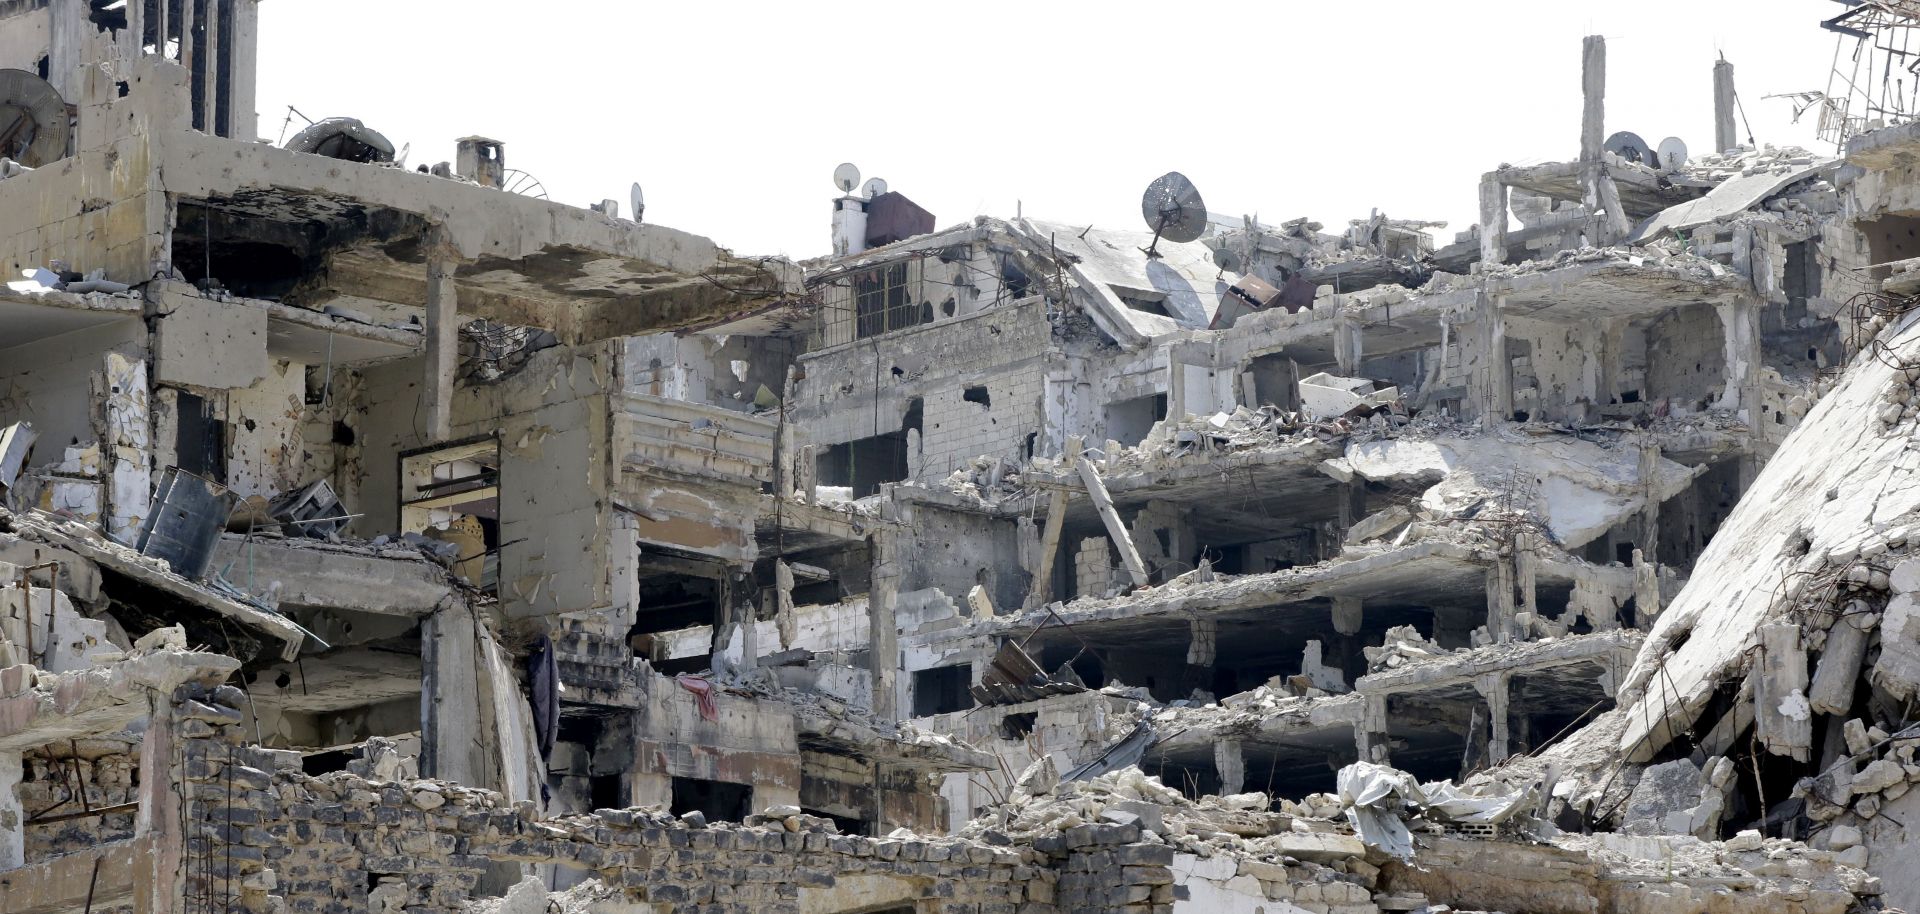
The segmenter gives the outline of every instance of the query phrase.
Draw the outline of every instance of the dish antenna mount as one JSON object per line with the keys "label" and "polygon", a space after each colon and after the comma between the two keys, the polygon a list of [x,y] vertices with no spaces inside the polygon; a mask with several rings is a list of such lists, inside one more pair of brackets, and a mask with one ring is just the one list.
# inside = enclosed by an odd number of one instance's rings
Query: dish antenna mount
{"label": "dish antenna mount", "polygon": [[71,129],[64,101],[50,84],[33,73],[16,69],[0,70],[0,157],[10,158],[29,168],[42,167],[64,157],[69,141]]}
{"label": "dish antenna mount", "polygon": [[1191,181],[1179,172],[1169,172],[1149,184],[1142,198],[1142,217],[1154,233],[1154,240],[1148,248],[1140,249],[1150,258],[1158,258],[1157,245],[1162,238],[1182,243],[1196,240],[1203,234],[1206,224],[1206,211],[1200,194]]}
{"label": "dish antenna mount", "polygon": [[635,223],[644,222],[645,202],[641,186],[638,182],[634,182],[630,189],[630,202]]}
{"label": "dish antenna mount", "polygon": [[835,186],[840,189],[843,194],[851,194],[854,188],[859,186],[861,178],[859,169],[851,163],[842,163],[834,171],[833,178]]}
{"label": "dish antenna mount", "polygon": [[862,194],[870,199],[884,194],[888,192],[889,185],[882,177],[869,178],[862,188]]}

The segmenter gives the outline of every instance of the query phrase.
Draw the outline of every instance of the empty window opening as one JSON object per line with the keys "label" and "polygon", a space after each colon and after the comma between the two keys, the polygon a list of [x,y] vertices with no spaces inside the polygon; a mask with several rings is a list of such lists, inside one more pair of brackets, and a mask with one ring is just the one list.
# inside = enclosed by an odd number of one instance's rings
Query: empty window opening
{"label": "empty window opening", "polygon": [[1142,442],[1155,424],[1166,417],[1168,402],[1166,394],[1156,394],[1110,403],[1106,409],[1107,437],[1125,446],[1135,446]]}
{"label": "empty window opening", "polygon": [[975,705],[970,691],[971,669],[967,664],[913,671],[912,685],[914,716],[921,717],[967,710]]}
{"label": "empty window opening", "polygon": [[216,416],[213,404],[198,395],[182,390],[175,390],[176,414],[175,463],[181,470],[218,482],[225,482],[227,474],[226,457],[226,424]]}
{"label": "empty window opening", "polygon": [[1000,722],[999,731],[1000,738],[1008,740],[1023,741],[1033,730],[1037,723],[1037,711],[1026,713],[1013,713],[1005,715]]}
{"label": "empty window opening", "polygon": [[907,435],[905,430],[830,446],[816,458],[817,481],[820,486],[850,487],[852,497],[861,498],[876,494],[882,484],[906,479],[909,473]]}
{"label": "empty window opening", "polygon": [[991,407],[990,393],[986,386],[971,386],[964,389],[963,398],[966,402],[975,403],[985,407]]}
{"label": "empty window opening", "polygon": [[742,822],[751,811],[753,789],[750,785],[705,779],[673,777],[671,788],[671,813],[677,816],[696,811],[702,813],[708,821]]}

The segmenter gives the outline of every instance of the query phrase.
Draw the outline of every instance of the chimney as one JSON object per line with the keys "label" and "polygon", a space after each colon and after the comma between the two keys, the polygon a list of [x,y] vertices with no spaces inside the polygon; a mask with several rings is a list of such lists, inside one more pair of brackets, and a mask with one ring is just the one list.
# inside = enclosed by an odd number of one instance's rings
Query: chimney
{"label": "chimney", "polygon": [[833,244],[833,256],[838,257],[860,253],[866,249],[867,220],[866,200],[851,193],[836,199],[832,222]]}
{"label": "chimney", "polygon": [[499,189],[504,185],[504,144],[499,141],[477,136],[470,136],[457,141],[456,171],[461,176],[475,181],[483,186]]}

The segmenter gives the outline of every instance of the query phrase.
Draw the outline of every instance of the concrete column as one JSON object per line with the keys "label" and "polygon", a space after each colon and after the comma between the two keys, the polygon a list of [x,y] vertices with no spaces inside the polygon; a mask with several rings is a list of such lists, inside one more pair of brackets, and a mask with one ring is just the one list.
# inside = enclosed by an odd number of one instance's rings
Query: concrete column
{"label": "concrete column", "polygon": [[1583,106],[1579,152],[1585,184],[1586,203],[1591,213],[1599,207],[1597,180],[1605,142],[1604,113],[1604,100],[1606,88],[1606,65],[1605,40],[1603,36],[1591,35],[1583,38],[1582,55],[1582,84]]}
{"label": "concrete column", "polygon": [[232,0],[231,30],[225,42],[231,49],[231,71],[230,92],[227,102],[230,112],[231,137],[246,142],[253,142],[258,136],[258,118],[256,92],[258,65],[258,17],[257,0]]}
{"label": "concrete column", "polygon": [[1660,445],[1650,435],[1640,442],[1638,469],[1643,492],[1643,505],[1638,517],[1639,535],[1636,540],[1637,549],[1657,557],[1659,542],[1659,520],[1661,505],[1656,494],[1659,468],[1662,458]]}
{"label": "concrete column", "polygon": [[1364,351],[1363,341],[1359,327],[1343,316],[1335,321],[1335,354],[1339,373],[1343,376],[1354,376],[1359,370]]}
{"label": "concrete column", "polygon": [[[1879,617],[1864,601],[1855,600],[1847,604],[1840,616],[1833,621],[1824,649],[1814,673],[1808,693],[1809,704],[1814,711],[1843,717],[1851,711],[1868,643],[1870,630],[1877,625]],[[0,778],[4,778],[4,770],[0,770]]]}
{"label": "concrete column", "polygon": [[203,77],[204,89],[201,102],[201,115],[205,133],[212,135],[217,134],[217,113],[221,99],[219,74],[220,44],[222,37],[219,29],[221,0],[204,0],[205,4],[203,29],[205,37],[201,58],[201,65],[205,72]]}
{"label": "concrete column", "polygon": [[180,785],[176,776],[179,750],[171,696],[160,695],[143,734],[139,765],[140,803],[135,822],[135,834],[144,851],[136,856],[134,879],[134,914],[175,914],[182,909],[185,893],[183,865],[185,842],[180,804]]}
{"label": "concrete column", "polygon": [[1801,762],[1809,762],[1812,745],[1812,716],[1803,706],[1800,714],[1791,713],[1791,697],[1797,692],[1803,697],[1809,687],[1806,652],[1798,625],[1789,621],[1761,626],[1759,630],[1761,649],[1756,669],[1754,705],[1756,710],[1755,737],[1770,753],[1789,757]]}
{"label": "concrete column", "polygon": [[124,60],[130,63],[138,60],[142,53],[146,21],[145,16],[147,0],[129,0],[125,7],[128,27],[124,41]]}
{"label": "concrete column", "polygon": [[1649,560],[1644,549],[1635,549],[1633,553],[1635,579],[1634,584],[1634,593],[1636,608],[1636,627],[1645,630],[1651,630],[1652,623],[1662,609],[1657,561]]}
{"label": "concrete column", "polygon": [[167,52],[167,45],[171,29],[171,23],[169,18],[170,6],[168,0],[153,0],[155,7],[156,55],[164,60],[168,59]]}
{"label": "concrete column", "polygon": [[[179,63],[189,72],[189,86],[197,78],[196,63],[198,56],[196,52],[194,35],[196,12],[195,8],[196,0],[181,0],[181,14],[178,26],[180,41]],[[190,123],[193,116],[189,114]]]}
{"label": "concrete column", "polygon": [[19,751],[0,752],[0,872],[24,866],[24,824],[26,813],[16,790],[23,777],[23,757]]}
{"label": "concrete column", "polygon": [[1499,557],[1486,574],[1487,606],[1487,632],[1494,643],[1504,643],[1512,640],[1516,613],[1514,564],[1511,556]]}
{"label": "concrete column", "polygon": [[1509,675],[1504,673],[1489,673],[1475,677],[1475,688],[1487,702],[1490,724],[1489,729],[1488,758],[1490,764],[1498,764],[1510,754],[1510,739],[1508,715],[1509,707]]}
{"label": "concrete column", "polygon": [[1750,300],[1742,298],[1728,302],[1716,303],[1715,307],[1722,323],[1726,372],[1725,386],[1716,408],[1739,411],[1742,419],[1750,424],[1758,424],[1761,418],[1750,413],[1757,404],[1758,371],[1761,361],[1760,309]]}
{"label": "concrete column", "polygon": [[1236,740],[1218,740],[1213,744],[1216,770],[1221,782],[1220,795],[1231,795],[1243,792],[1245,779],[1245,763],[1241,743]]}
{"label": "concrete column", "polygon": [[898,643],[897,606],[901,570],[898,544],[891,530],[875,530],[870,540],[872,555],[872,576],[868,603],[871,638],[870,662],[873,682],[873,710],[880,719],[900,720],[898,686],[900,661]]}
{"label": "concrete column", "polygon": [[458,258],[444,228],[437,226],[429,230],[427,242],[427,351],[425,381],[422,393],[426,400],[427,434],[430,441],[444,441],[451,438],[452,404],[458,358],[458,335],[457,292],[455,280]]}
{"label": "concrete column", "polygon": [[1480,213],[1480,254],[1482,263],[1486,265],[1497,265],[1505,262],[1507,254],[1506,247],[1506,233],[1508,218],[1508,188],[1493,172],[1482,176],[1479,193]]}
{"label": "concrete column", "polygon": [[[1521,532],[1515,536],[1513,556],[1518,597],[1518,611],[1538,614],[1537,591],[1537,575],[1539,560],[1535,538],[1531,533]],[[1526,637],[1527,632],[1520,632],[1521,637]]]}
{"label": "concrete column", "polygon": [[1713,89],[1715,152],[1724,152],[1739,145],[1734,119],[1735,107],[1734,69],[1732,64],[1723,57],[1715,62],[1713,69]]}
{"label": "concrete column", "polygon": [[1508,419],[1512,413],[1512,366],[1507,351],[1504,315],[1504,296],[1483,296],[1476,321],[1482,361],[1474,398],[1475,404],[1482,412],[1481,419],[1483,427],[1491,427]]}
{"label": "concrete column", "polygon": [[1373,762],[1377,764],[1388,764],[1390,756],[1387,723],[1387,698],[1383,695],[1367,695],[1362,706],[1361,718],[1355,727],[1356,746],[1360,760]]}
{"label": "concrete column", "polygon": [[422,622],[422,681],[421,702],[422,728],[421,775],[473,786],[486,786],[485,776],[488,769],[484,748],[479,674],[480,664],[478,622],[471,608],[458,600],[442,607]]}
{"label": "concrete column", "polygon": [[82,83],[77,79],[76,72],[83,65],[87,36],[94,29],[89,19],[89,9],[85,0],[50,0],[45,11],[49,27],[48,66],[48,81],[60,94],[62,98],[77,103],[81,96]]}
{"label": "concrete column", "polygon": [[1336,596],[1332,597],[1332,623],[1337,633],[1344,635],[1356,635],[1360,632],[1363,621],[1363,612],[1362,601],[1359,597]]}

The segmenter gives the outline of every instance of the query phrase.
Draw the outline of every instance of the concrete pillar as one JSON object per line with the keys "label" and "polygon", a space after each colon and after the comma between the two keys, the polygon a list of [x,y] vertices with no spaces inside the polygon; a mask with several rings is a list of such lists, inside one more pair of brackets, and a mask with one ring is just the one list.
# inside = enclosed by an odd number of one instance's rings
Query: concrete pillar
{"label": "concrete pillar", "polygon": [[23,776],[23,757],[19,751],[0,752],[0,872],[24,865],[24,823],[26,814],[17,790]]}
{"label": "concrete pillar", "polygon": [[205,134],[217,134],[217,114],[221,100],[219,72],[220,44],[222,37],[219,29],[221,0],[204,0],[205,4],[203,25],[204,43],[201,56],[204,88],[201,101],[201,116]]}
{"label": "concrete pillar", "polygon": [[1359,327],[1353,322],[1343,316],[1336,319],[1335,326],[1335,352],[1338,372],[1343,376],[1355,376],[1359,369],[1364,353],[1363,339]]}
{"label": "concrete pillar", "polygon": [[1359,597],[1341,596],[1333,596],[1332,601],[1332,623],[1336,632],[1343,635],[1356,635],[1360,632],[1363,621],[1362,601]]}
{"label": "concrete pillar", "polygon": [[1381,764],[1388,764],[1390,757],[1387,721],[1387,697],[1383,695],[1367,695],[1362,706],[1361,718],[1355,727],[1356,746],[1360,760]]}
{"label": "concrete pillar", "polygon": [[1508,218],[1508,188],[1493,172],[1482,176],[1479,193],[1480,213],[1480,254],[1482,263],[1486,265],[1496,265],[1504,263],[1507,257],[1506,244],[1506,234]]}
{"label": "concrete pillar", "polygon": [[1804,697],[1809,686],[1806,652],[1798,625],[1790,621],[1761,626],[1759,630],[1761,650],[1755,680],[1755,737],[1771,754],[1787,756],[1801,762],[1809,762],[1812,745],[1812,715],[1806,706]]}
{"label": "concrete pillar", "polygon": [[1833,622],[1808,692],[1809,704],[1815,712],[1840,716],[1848,714],[1851,710],[1871,631],[1877,624],[1879,617],[1864,601],[1855,600],[1846,604],[1844,610]]}
{"label": "concrete pillar", "polygon": [[168,59],[167,50],[167,45],[172,26],[169,16],[170,12],[170,3],[166,0],[153,0],[154,4],[156,41],[155,52],[161,59]]}
{"label": "concrete pillar", "polygon": [[797,633],[792,592],[795,585],[795,579],[791,567],[784,560],[776,559],[774,567],[775,575],[775,609],[774,614],[781,651],[792,649]]}
{"label": "concrete pillar", "polygon": [[1648,559],[1644,549],[1635,549],[1633,553],[1635,579],[1634,584],[1634,595],[1636,607],[1636,627],[1645,630],[1651,630],[1652,621],[1657,617],[1662,607],[1657,562]]}
{"label": "concrete pillar", "polygon": [[1244,792],[1245,764],[1241,742],[1234,740],[1218,740],[1213,744],[1215,765],[1221,783],[1220,790],[1221,795],[1230,795]]}
{"label": "concrete pillar", "polygon": [[142,53],[146,22],[145,13],[148,0],[129,0],[125,7],[128,26],[123,42],[123,59],[129,64],[138,60]]}
{"label": "concrete pillar", "polygon": [[[1518,611],[1537,614],[1539,610],[1537,600],[1537,576],[1539,560],[1535,537],[1530,533],[1522,531],[1515,536],[1513,556],[1518,597]],[[1521,637],[1526,637],[1527,632],[1520,632]]]}
{"label": "concrete pillar", "polygon": [[74,102],[80,99],[82,85],[76,72],[85,62],[84,58],[87,36],[94,30],[89,19],[89,9],[86,0],[52,0],[47,5],[46,14],[49,27],[48,66],[48,81],[60,94],[62,98]]}
{"label": "concrete pillar", "polygon": [[1732,64],[1723,57],[1715,62],[1713,69],[1713,89],[1715,152],[1724,152],[1739,145],[1734,119],[1735,109],[1734,69]]}
{"label": "concrete pillar", "polygon": [[451,439],[452,401],[459,353],[456,275],[458,257],[443,227],[437,226],[429,230],[427,242],[427,350],[425,380],[423,395],[426,401],[427,435],[431,442]]}
{"label": "concrete pillar", "polygon": [[1516,605],[1515,596],[1515,573],[1512,556],[1502,556],[1486,571],[1487,608],[1487,633],[1494,643],[1506,643],[1514,638]]}
{"label": "concrete pillar", "polygon": [[1504,312],[1504,296],[1482,296],[1476,322],[1477,338],[1481,352],[1480,370],[1476,372],[1477,390],[1473,390],[1475,404],[1481,411],[1482,426],[1490,428],[1509,419],[1513,411],[1512,392],[1512,364],[1507,352]]}
{"label": "concrete pillar", "polygon": [[1761,361],[1760,309],[1752,300],[1740,298],[1728,302],[1716,303],[1715,307],[1722,324],[1726,375],[1725,386],[1716,408],[1739,411],[1741,419],[1752,425],[1761,420],[1751,412],[1758,402],[1758,372]]}
{"label": "concrete pillar", "polygon": [[1649,435],[1641,440],[1638,463],[1638,470],[1643,492],[1643,505],[1638,518],[1639,534],[1636,540],[1637,549],[1657,557],[1659,542],[1659,520],[1661,504],[1656,495],[1660,464],[1662,460],[1661,449],[1657,441]]}
{"label": "concrete pillar", "polygon": [[180,785],[176,774],[181,763],[171,696],[158,696],[143,736],[139,764],[140,803],[135,822],[135,837],[144,846],[136,858],[134,914],[175,914],[182,909],[185,898],[183,870],[185,840],[180,803]]}
{"label": "concrete pillar", "polygon": [[1604,113],[1604,100],[1606,88],[1606,65],[1605,40],[1603,36],[1591,35],[1583,38],[1582,57],[1582,88],[1583,102],[1579,154],[1580,161],[1585,165],[1587,204],[1591,212],[1598,204],[1597,187],[1592,178],[1597,177],[1605,142]]}
{"label": "concrete pillar", "polygon": [[880,719],[899,720],[899,660],[897,608],[901,568],[897,535],[886,529],[879,529],[871,535],[872,574],[868,604],[871,636],[870,662],[873,682],[873,710]]}
{"label": "concrete pillar", "polygon": [[421,702],[422,728],[420,775],[472,786],[486,786],[487,763],[484,749],[479,672],[479,623],[471,608],[461,600],[445,605],[422,622],[422,681]]}
{"label": "concrete pillar", "polygon": [[[180,19],[178,25],[180,40],[179,62],[189,73],[189,86],[197,77],[196,62],[199,58],[196,52],[195,39],[196,0],[181,0]],[[195,119],[190,113],[189,120]]]}
{"label": "concrete pillar", "polygon": [[227,102],[230,113],[230,133],[233,138],[246,142],[254,142],[258,137],[258,118],[256,92],[258,65],[258,17],[257,0],[232,0],[231,30],[225,42],[231,49],[231,77]]}
{"label": "concrete pillar", "polygon": [[1488,673],[1475,677],[1475,688],[1485,699],[1489,712],[1489,728],[1488,759],[1490,764],[1498,764],[1510,754],[1509,711],[1509,675],[1504,673]]}

